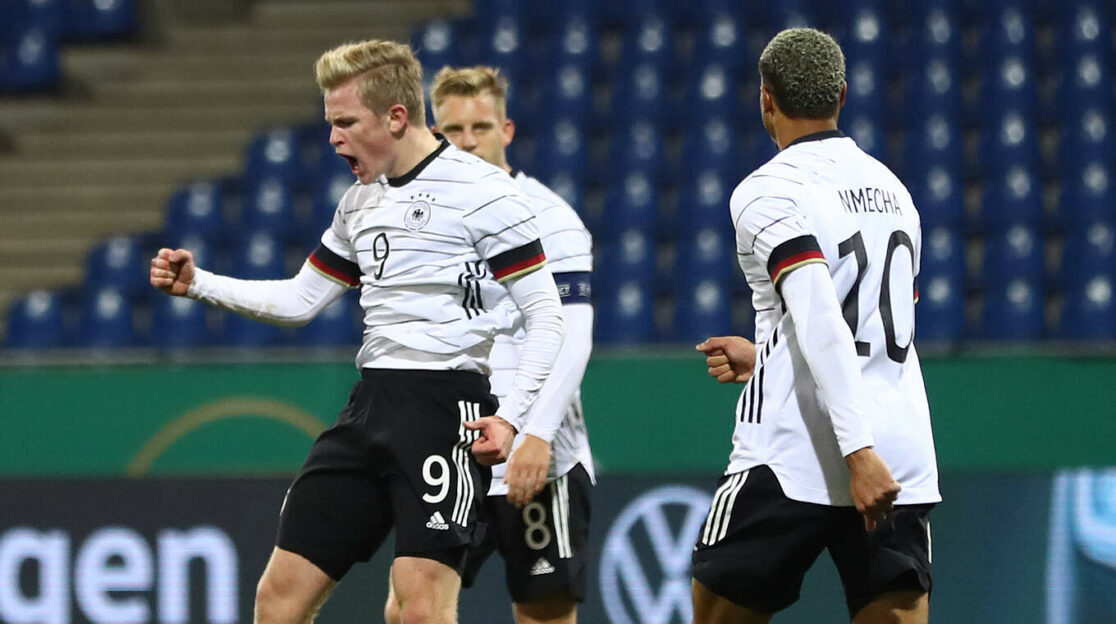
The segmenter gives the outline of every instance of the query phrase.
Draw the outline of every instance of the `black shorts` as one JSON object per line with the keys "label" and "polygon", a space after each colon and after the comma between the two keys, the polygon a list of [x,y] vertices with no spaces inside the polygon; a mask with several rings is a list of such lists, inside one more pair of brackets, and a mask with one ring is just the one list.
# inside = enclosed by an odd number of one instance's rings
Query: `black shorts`
{"label": "black shorts", "polygon": [[478,521],[478,509],[490,481],[490,470],[477,464],[469,449],[478,434],[463,428],[462,421],[494,414],[498,404],[484,375],[460,371],[417,371],[364,369],[336,423],[319,436],[288,493],[281,510],[277,546],[305,557],[338,581],[356,561],[368,561],[394,527],[396,531],[396,556],[414,556],[435,559],[462,571],[466,545],[479,538],[484,528]]}
{"label": "black shorts", "polygon": [[495,550],[499,550],[505,561],[507,587],[515,603],[525,603],[556,596],[567,596],[580,603],[585,596],[591,481],[583,466],[578,464],[566,474],[546,486],[530,503],[519,509],[507,501],[506,496],[486,496],[482,515],[489,526],[484,538],[470,547],[463,576],[463,586],[471,587],[483,563]]}
{"label": "black shorts", "polygon": [[932,591],[928,515],[934,504],[897,506],[872,534],[865,531],[862,516],[853,507],[835,507],[788,500],[769,466],[757,466],[751,470],[722,477],[693,556],[693,576],[712,592],[735,603],[763,613],[775,613],[797,601],[803,578],[823,549],[828,549],[841,577],[850,617],[886,591]]}

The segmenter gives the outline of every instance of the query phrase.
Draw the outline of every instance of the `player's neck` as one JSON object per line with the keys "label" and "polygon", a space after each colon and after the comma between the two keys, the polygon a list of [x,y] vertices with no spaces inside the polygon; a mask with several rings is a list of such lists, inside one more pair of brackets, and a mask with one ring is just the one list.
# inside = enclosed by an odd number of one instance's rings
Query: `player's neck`
{"label": "player's neck", "polygon": [[779,149],[783,149],[801,137],[820,132],[838,129],[837,118],[823,119],[794,119],[783,117],[776,122],[775,129],[775,140]]}
{"label": "player's neck", "polygon": [[439,147],[440,142],[426,127],[407,126],[398,144],[394,164],[386,174],[387,178],[396,178],[404,175],[409,172]]}

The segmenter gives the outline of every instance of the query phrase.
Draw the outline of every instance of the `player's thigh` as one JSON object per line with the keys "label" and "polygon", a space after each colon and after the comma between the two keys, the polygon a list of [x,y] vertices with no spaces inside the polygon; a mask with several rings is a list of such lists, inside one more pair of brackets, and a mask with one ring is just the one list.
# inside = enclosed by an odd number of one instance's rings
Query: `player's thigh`
{"label": "player's thigh", "polygon": [[884,605],[905,597],[927,595],[932,591],[931,544],[929,515],[933,505],[898,505],[871,533],[865,532],[860,515],[850,508],[839,510],[828,548],[842,580],[850,616],[855,617],[869,605],[885,597]]}
{"label": "player's thigh", "polygon": [[469,448],[479,434],[464,428],[463,423],[493,412],[497,406],[482,375],[452,371],[399,371],[386,375],[375,416],[383,422],[383,434],[373,447],[373,452],[382,457],[381,473],[389,489],[396,533],[396,556],[432,558],[462,571],[467,546],[480,537],[479,509],[490,482],[490,472],[473,458]]}
{"label": "player's thigh", "polygon": [[506,501],[506,497],[488,497],[494,500],[492,517],[498,536],[500,552],[505,561],[506,582],[513,601],[517,605],[530,603],[551,604],[558,601],[571,606],[583,600],[586,591],[588,533],[591,509],[590,497],[592,485],[586,470],[579,464],[564,475],[549,483],[525,507],[517,508]]}
{"label": "player's thigh", "polygon": [[288,491],[281,508],[277,544],[282,549],[300,555],[314,564],[334,580],[340,580],[355,561],[367,561],[383,542],[392,527],[392,515],[388,488],[374,473],[372,459],[367,452],[369,432],[367,413],[375,401],[367,385],[361,382],[355,387],[348,406],[342,411],[336,424],[322,433],[313,445],[301,470]]}
{"label": "player's thigh", "polygon": [[460,577],[457,569],[428,557],[395,557],[391,569],[391,582],[399,606],[402,622],[414,619],[433,622],[456,621],[457,602],[460,590]]}
{"label": "player's thigh", "polygon": [[256,622],[289,621],[304,621],[319,610],[337,583],[316,565],[302,556],[276,547],[273,551],[257,586],[256,607]]}
{"label": "player's thigh", "polygon": [[889,592],[877,597],[859,611],[852,620],[854,624],[927,624],[929,620],[929,595],[923,592],[913,591]]}
{"label": "player's thigh", "polygon": [[761,465],[746,471],[722,477],[715,492],[707,518],[700,532],[693,556],[693,576],[704,589],[729,601],[760,613],[774,613],[793,604],[798,598],[804,575],[824,548],[829,527],[829,507],[788,500],[770,468]]}
{"label": "player's thigh", "polygon": [[769,613],[762,613],[737,604],[712,592],[699,581],[694,579],[692,583],[693,619],[694,624],[766,624],[772,619],[773,615]]}

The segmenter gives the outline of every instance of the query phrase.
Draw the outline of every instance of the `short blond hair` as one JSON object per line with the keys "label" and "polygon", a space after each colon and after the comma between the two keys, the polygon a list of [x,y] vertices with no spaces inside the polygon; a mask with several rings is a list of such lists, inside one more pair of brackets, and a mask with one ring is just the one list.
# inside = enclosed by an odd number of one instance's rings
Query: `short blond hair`
{"label": "short blond hair", "polygon": [[323,93],[341,86],[356,77],[361,77],[358,92],[362,103],[377,115],[384,115],[392,105],[401,104],[407,109],[409,125],[425,126],[425,109],[422,81],[422,67],[409,46],[397,42],[381,40],[369,40],[339,46],[322,54],[315,64],[316,81]]}
{"label": "short blond hair", "polygon": [[508,80],[499,69],[489,66],[480,66],[457,68],[445,66],[435,75],[431,88],[431,97],[435,115],[447,97],[451,96],[474,97],[486,93],[492,94],[497,115],[502,120],[507,118],[507,97],[509,86]]}

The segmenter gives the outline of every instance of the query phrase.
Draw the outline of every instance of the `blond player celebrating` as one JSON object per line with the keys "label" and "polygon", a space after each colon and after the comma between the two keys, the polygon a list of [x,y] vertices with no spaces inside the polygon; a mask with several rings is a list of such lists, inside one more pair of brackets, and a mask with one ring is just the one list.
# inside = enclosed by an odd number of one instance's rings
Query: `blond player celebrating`
{"label": "blond player celebrating", "polygon": [[739,263],[754,294],[756,343],[737,337],[711,338],[696,348],[707,355],[708,373],[723,383],[746,383],[737,405],[732,453],[693,553],[693,616],[696,624],[763,623],[797,600],[802,579],[822,550],[828,550],[842,579],[849,616],[855,623],[927,622],[931,584],[929,512],[940,499],[928,405],[913,337],[921,236],[919,216],[903,183],[837,129],[838,114],[846,95],[844,56],[834,39],[819,31],[801,28],[782,31],[768,43],[760,58],[762,120],[781,152],[741,182],[730,199]]}
{"label": "blond player celebrating", "polygon": [[[347,161],[358,180],[340,201],[332,224],[295,278],[277,281],[246,281],[215,275],[196,267],[188,250],[161,250],[151,265],[151,284],[169,294],[196,298],[266,322],[290,325],[305,323],[349,288],[360,288],[366,328],[356,360],[362,374],[338,420],[315,441],[282,506],[276,546],[258,586],[255,609],[257,624],[311,622],[328,595],[355,562],[369,560],[393,528],[396,535],[392,577],[404,623],[449,624],[457,621],[457,598],[468,545],[478,538],[478,511],[489,476],[480,463],[503,462],[551,370],[563,339],[561,304],[526,196],[504,171],[432,134],[425,122],[421,67],[408,46],[372,40],[326,51],[315,66],[336,153]],[[523,316],[524,339],[507,398],[499,402],[490,394],[488,357],[494,335],[512,325],[513,314]],[[507,480],[516,491],[534,491],[536,475],[511,468]]]}
{"label": "blond player celebrating", "polygon": [[[489,524],[484,540],[470,550],[463,577],[464,586],[471,586],[485,560],[497,549],[505,560],[506,580],[517,624],[573,624],[576,620],[576,606],[585,593],[590,496],[594,475],[587,431],[582,415],[579,388],[591,353],[593,310],[590,302],[591,236],[573,209],[564,200],[535,179],[509,165],[505,150],[514,137],[515,125],[506,115],[508,83],[494,67],[455,68],[444,68],[435,76],[430,93],[436,126],[458,148],[478,156],[508,172],[528,197],[538,223],[542,244],[561,297],[566,337],[553,369],[517,439],[506,469],[533,475],[530,488],[516,488],[501,466],[493,467],[493,481],[483,505],[484,518]],[[509,399],[524,337],[521,328],[513,335],[498,335],[491,355],[493,392],[502,402]],[[388,624],[401,623],[395,598],[390,592],[384,613]]]}

